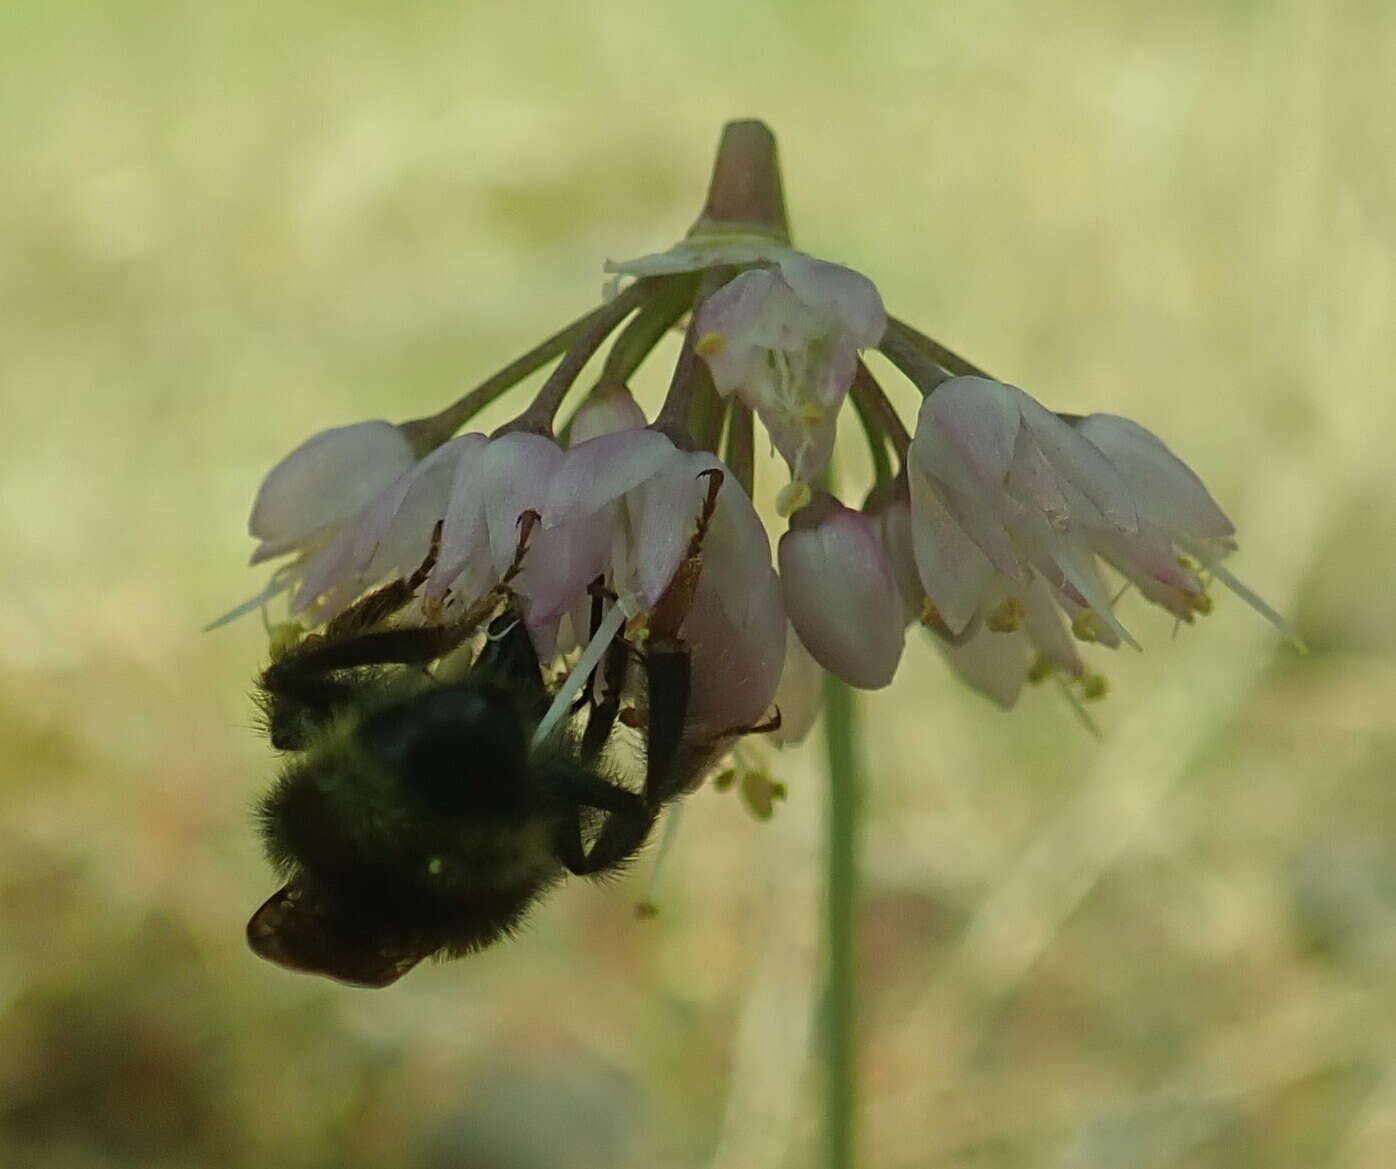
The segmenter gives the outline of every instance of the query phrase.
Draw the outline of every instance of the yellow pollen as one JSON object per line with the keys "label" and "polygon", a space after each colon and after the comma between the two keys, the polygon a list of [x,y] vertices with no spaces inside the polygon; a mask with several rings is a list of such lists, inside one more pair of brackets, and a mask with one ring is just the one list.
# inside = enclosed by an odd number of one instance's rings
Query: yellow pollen
{"label": "yellow pollen", "polygon": [[812,402],[807,402],[801,405],[800,412],[801,421],[807,426],[816,425],[825,419],[825,411],[819,404]]}
{"label": "yellow pollen", "polygon": [[732,787],[737,777],[737,771],[733,768],[729,768],[716,775],[711,781],[715,790],[720,791],[726,791]]}
{"label": "yellow pollen", "polygon": [[1195,612],[1204,616],[1209,615],[1213,609],[1213,599],[1206,591],[1190,596],[1189,603]]}
{"label": "yellow pollen", "polygon": [[921,611],[918,619],[922,625],[933,628],[943,625],[943,620],[936,606],[928,597],[924,597],[922,604]]}
{"label": "yellow pollen", "polygon": [[1200,571],[1200,565],[1194,558],[1185,554],[1177,554],[1176,561],[1179,566],[1186,571],[1196,574]]}
{"label": "yellow pollen", "polygon": [[793,480],[778,492],[776,503],[776,509],[778,514],[783,517],[789,516],[807,504],[811,497],[811,490],[806,483],[797,480]]}
{"label": "yellow pollen", "polygon": [[444,868],[444,863],[441,857],[431,857],[427,864],[427,870],[430,875],[437,876],[441,874]]}
{"label": "yellow pollen", "polygon": [[1033,660],[1029,667],[1026,677],[1027,683],[1035,685],[1041,683],[1053,674],[1053,667],[1044,655],[1038,653]]}
{"label": "yellow pollen", "polygon": [[771,819],[774,813],[774,804],[785,799],[787,794],[785,785],[773,780],[767,773],[754,771],[745,773],[741,778],[741,794],[748,809],[757,820],[764,821]]}
{"label": "yellow pollen", "polygon": [[991,632],[1014,632],[1021,628],[1024,617],[1024,606],[1018,598],[1009,596],[985,616],[985,625]]}
{"label": "yellow pollen", "polygon": [[700,357],[709,358],[722,354],[726,345],[725,338],[719,333],[714,332],[705,334],[695,342],[695,351]]}
{"label": "yellow pollen", "polygon": [[1084,609],[1074,617],[1071,623],[1071,629],[1074,636],[1079,640],[1088,644],[1096,643],[1099,639],[1099,625],[1095,612],[1090,609]]}
{"label": "yellow pollen", "polygon": [[305,633],[304,627],[299,622],[286,622],[273,625],[270,630],[270,643],[269,647],[270,655],[273,660],[279,659],[300,643]]}
{"label": "yellow pollen", "polygon": [[1108,681],[1103,675],[1087,673],[1082,676],[1081,681],[1083,701],[1097,701],[1105,697],[1108,692]]}

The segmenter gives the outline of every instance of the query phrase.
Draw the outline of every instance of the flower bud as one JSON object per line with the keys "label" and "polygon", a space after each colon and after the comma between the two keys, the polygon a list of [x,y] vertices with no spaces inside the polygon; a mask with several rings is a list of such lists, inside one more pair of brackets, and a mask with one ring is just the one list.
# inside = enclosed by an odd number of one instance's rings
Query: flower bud
{"label": "flower bud", "polygon": [[850,684],[865,689],[878,689],[890,683],[900,658],[904,640],[901,602],[890,561],[878,540],[873,520],[821,492],[812,503],[792,517],[791,528],[781,539],[778,553],[787,611],[794,629],[817,662]]}
{"label": "flower bud", "polygon": [[607,382],[596,387],[578,409],[572,421],[568,434],[569,448],[593,438],[623,431],[644,428],[647,423],[644,413],[626,386],[620,382]]}

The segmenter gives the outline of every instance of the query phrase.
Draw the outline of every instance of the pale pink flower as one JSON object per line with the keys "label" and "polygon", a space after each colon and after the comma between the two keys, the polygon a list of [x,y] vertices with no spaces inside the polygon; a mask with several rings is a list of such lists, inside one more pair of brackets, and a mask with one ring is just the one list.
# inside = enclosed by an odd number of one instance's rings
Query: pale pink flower
{"label": "pale pink flower", "polygon": [[428,606],[441,606],[449,591],[451,607],[461,608],[475,601],[496,584],[509,569],[526,537],[521,569],[510,583],[541,657],[551,656],[560,619],[585,596],[587,585],[602,571],[605,528],[594,521],[525,529],[522,523],[527,512],[542,518],[554,478],[564,462],[564,453],[552,439],[519,431],[475,443],[457,460],[442,515],[443,525],[439,558],[423,589]]}
{"label": "pale pink flower", "polygon": [[[1299,640],[1283,617],[1219,563],[1236,548],[1234,527],[1197,475],[1150,431],[1125,417],[1096,413],[1075,422],[1075,428],[1115,466],[1135,494],[1140,523],[1137,535],[1125,541],[1110,532],[1092,536],[1093,549],[1123,574],[1148,598],[1187,622],[1211,605],[1195,567],[1218,579],[1292,641]],[[1179,552],[1194,563],[1180,560]]]}
{"label": "pale pink flower", "polygon": [[1122,476],[1102,453],[1064,421],[1017,388],[976,377],[955,377],[942,384],[923,401],[907,465],[911,497],[913,547],[921,581],[940,621],[953,636],[962,633],[975,618],[1001,616],[1000,625],[1016,624],[1030,603],[1029,586],[1040,578],[1068,608],[1091,609],[1105,632],[1136,645],[1113,613],[1110,597],[1094,559],[1088,537],[1136,539],[1140,524],[1133,493]]}
{"label": "pale pink flower", "polygon": [[392,480],[353,517],[341,525],[329,543],[309,558],[299,574],[299,584],[291,600],[291,613],[305,613],[316,620],[329,620],[366,590],[392,577],[411,574],[426,557],[435,524],[444,516],[450,488],[459,463],[469,458],[487,441],[482,434],[467,434],[448,441]]}
{"label": "pale pink flower", "polygon": [[590,551],[601,556],[606,582],[628,614],[649,611],[664,594],[682,562],[709,489],[709,472],[722,474],[714,511],[702,545],[703,567],[690,612],[679,631],[692,650],[693,674],[688,723],[696,734],[716,732],[759,720],[769,705],[784,661],[785,617],[765,529],[731,471],[709,452],[680,452],[667,437],[646,429],[604,435],[570,448],[552,481],[542,523],[546,530],[592,524],[606,535]]}
{"label": "pale pink flower", "polygon": [[889,684],[899,662],[904,642],[902,605],[890,560],[879,541],[872,518],[844,506],[826,492],[816,492],[812,502],[795,513],[779,544],[778,557],[787,613],[797,634],[817,662],[851,685],[875,690]]}
{"label": "pale pink flower", "polygon": [[950,666],[962,680],[1006,709],[1014,706],[1033,663],[1039,658],[1072,678],[1084,677],[1085,668],[1055,606],[1053,595],[1039,576],[1014,591],[999,576],[992,580],[981,603],[981,610],[998,615],[997,630],[987,629],[979,618],[960,634],[951,634],[928,601],[916,564],[911,509],[904,495],[895,494],[873,507],[871,513],[897,583],[903,623],[922,622]]}
{"label": "pale pink flower", "polygon": [[786,630],[785,658],[779,681],[772,701],[780,713],[780,725],[772,733],[773,741],[782,746],[797,744],[803,740],[812,728],[822,708],[823,696],[824,669],[815,660],[792,627]]}
{"label": "pale pink flower", "polygon": [[699,305],[695,319],[697,350],[709,366],[717,392],[724,396],[735,393],[758,415],[797,482],[810,483],[827,467],[833,444],[839,411],[853,379],[859,350],[879,344],[887,322],[879,295],[870,281],[852,270],[791,251],[780,258],[778,268],[758,268],[741,273]]}
{"label": "pale pink flower", "polygon": [[372,499],[417,461],[410,443],[398,427],[385,421],[367,421],[322,431],[303,442],[274,466],[258,489],[249,520],[249,532],[259,543],[250,560],[254,564],[294,551],[304,551],[322,543],[341,523],[360,512]]}

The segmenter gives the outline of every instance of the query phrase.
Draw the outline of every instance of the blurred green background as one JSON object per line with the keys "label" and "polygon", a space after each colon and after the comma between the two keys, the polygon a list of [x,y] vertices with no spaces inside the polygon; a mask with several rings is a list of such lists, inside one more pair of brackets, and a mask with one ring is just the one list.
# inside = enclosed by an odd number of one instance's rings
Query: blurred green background
{"label": "blurred green background", "polygon": [[275,763],[253,730],[247,691],[266,644],[255,618],[204,636],[198,628],[261,584],[247,568],[246,508],[264,470],[311,431],[346,421],[428,413],[597,299],[602,261],[667,247],[697,213],[721,121],[760,115],[777,130],[799,243],[872,274],[892,310],[1061,410],[1123,412],[1156,429],[1202,473],[1242,530],[1236,570],[1297,622],[1312,651],[1302,658],[1231,598],[1175,640],[1163,614],[1127,610],[1149,652],[1097,657],[1113,684],[1093,742],[1049,688],[1006,715],[951,682],[933,649],[914,639],[894,688],[864,699],[868,823],[862,940],[864,1163],[869,1166],[1383,1167],[1396,1163],[1396,667],[1396,505],[1390,451],[1396,428],[1396,143],[1390,130],[1396,8],[1357,0],[930,5],[922,3],[296,4],[18,0],[0,8],[0,527],[0,1164],[48,1169],[109,1166],[447,1169],[811,1165],[819,1123],[809,1024],[817,990],[821,795],[817,750],[773,760],[791,795],[768,825],[711,789],[692,797],[649,923],[632,917],[650,865],[617,886],[562,889],[515,942],[374,994],[291,975],[254,960],[241,939],[245,917],[271,890],[248,811]]}

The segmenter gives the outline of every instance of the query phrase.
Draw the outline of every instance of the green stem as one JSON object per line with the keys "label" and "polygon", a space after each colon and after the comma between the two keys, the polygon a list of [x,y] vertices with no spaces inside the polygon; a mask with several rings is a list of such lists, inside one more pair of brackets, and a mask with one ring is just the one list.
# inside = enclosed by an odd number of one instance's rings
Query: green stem
{"label": "green stem", "polygon": [[[850,396],[859,421],[866,437],[873,467],[875,487],[891,480],[891,469],[886,447],[887,438],[883,424],[865,393],[860,393],[861,386],[859,381],[855,379]],[[859,370],[863,368],[860,361]]]}
{"label": "green stem", "polygon": [[617,336],[605,360],[601,381],[626,383],[645,359],[691,304],[699,281],[699,273],[685,273],[665,281],[654,295],[626,325]]}
{"label": "green stem", "polygon": [[989,378],[993,376],[898,318],[889,318],[886,331],[878,348],[926,395],[949,376],[975,376]]}
{"label": "green stem", "polygon": [[493,437],[520,431],[551,435],[554,416],[563,399],[590,359],[619,324],[653,294],[655,281],[642,278],[629,286],[588,318],[586,327],[580,331],[558,365],[549,376],[530,405],[518,416],[495,431]]}
{"label": "green stem", "polygon": [[855,959],[859,802],[856,768],[857,740],[856,714],[852,690],[827,672],[824,679],[824,721],[828,779],[826,925],[827,963],[823,1026],[825,1077],[825,1162],[828,1169],[851,1169],[854,1163],[856,1128],[856,1038]]}
{"label": "green stem", "polygon": [[750,408],[734,397],[729,413],[724,460],[729,466],[748,497],[754,497],[754,429],[753,416]]}
{"label": "green stem", "polygon": [[424,456],[448,440],[472,418],[519,382],[557,357],[572,346],[608,307],[603,305],[579,318],[500,370],[437,414],[411,420],[400,426],[419,456]]}

